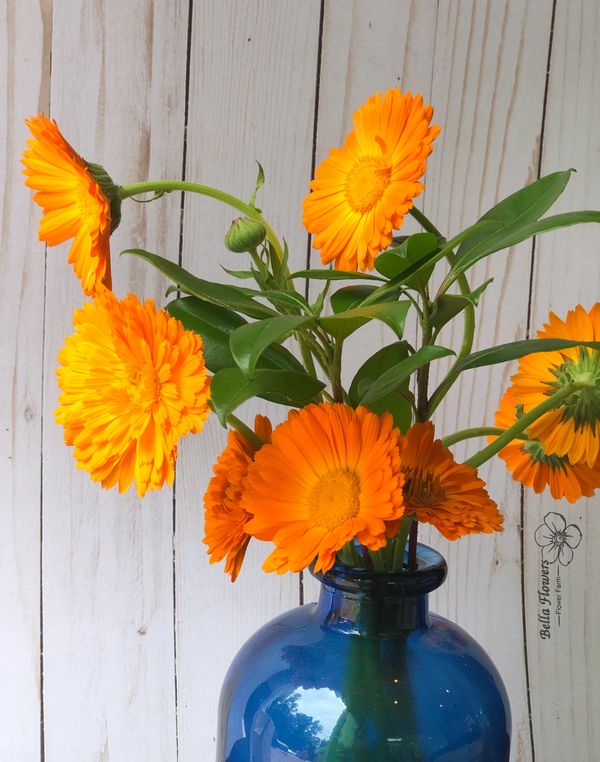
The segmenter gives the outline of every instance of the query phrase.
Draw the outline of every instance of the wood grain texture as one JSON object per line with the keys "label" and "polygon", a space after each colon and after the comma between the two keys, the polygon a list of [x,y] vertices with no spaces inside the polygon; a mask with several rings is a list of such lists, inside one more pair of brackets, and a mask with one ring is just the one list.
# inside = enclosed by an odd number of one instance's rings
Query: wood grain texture
{"label": "wood grain texture", "polygon": [[[218,4],[202,3],[194,7],[191,46],[190,86],[186,176],[193,180],[218,186],[246,200],[254,188],[257,159],[264,165],[267,182],[256,201],[271,224],[290,245],[290,268],[303,268],[306,255],[306,234],[301,225],[301,201],[307,191],[310,170],[320,11],[320,2],[297,3],[292,0],[251,3],[238,0]],[[266,575],[259,569],[269,547],[262,543],[252,544],[238,580],[233,587],[220,566],[209,568],[203,538],[202,500],[216,457],[226,444],[226,433],[213,419],[200,436],[188,440],[182,445],[177,485],[176,575],[177,583],[177,650],[179,749],[181,762],[214,757],[218,695],[226,670],[236,652],[251,633],[277,613],[299,604],[298,575]],[[222,241],[236,212],[207,199],[189,196],[185,200],[183,265],[205,277],[224,278],[220,263],[238,270],[246,266],[245,255],[228,253]],[[258,411],[268,414],[275,423],[283,420],[287,410],[276,406],[248,404],[241,415],[249,423]]]}
{"label": "wood grain texture", "polygon": [[[528,645],[536,759],[551,762],[567,759],[592,760],[597,758],[600,745],[600,729],[596,720],[600,711],[600,690],[595,676],[600,672],[600,606],[593,582],[600,538],[600,500],[598,496],[571,505],[565,500],[555,502],[548,496],[537,496],[528,491],[525,495],[525,568]],[[542,173],[573,167],[578,169],[557,206],[558,211],[598,208],[600,201],[600,106],[596,94],[600,85],[600,7],[592,0],[581,0],[570,4],[557,3],[542,150]],[[546,322],[550,309],[563,318],[578,302],[588,309],[598,300],[600,291],[600,225],[587,225],[540,237],[536,243],[530,330],[534,332]],[[548,512],[555,512],[580,528],[583,538],[569,566],[550,565],[550,604],[540,602],[539,591],[544,595],[541,574],[541,551],[534,539],[535,530]],[[545,619],[543,609],[548,609],[550,622],[549,639],[539,637],[543,626],[538,617]]]}
{"label": "wood grain texture", "polygon": [[[62,430],[52,422],[57,394],[55,372],[57,352],[65,336],[71,332],[71,311],[83,302],[79,283],[66,264],[66,245],[48,252],[44,409],[43,560],[45,762],[97,760],[123,762],[140,759],[156,762],[176,759],[172,551],[172,498],[168,489],[139,502],[133,490],[120,497],[116,491],[104,492],[75,467],[71,452],[62,445]],[[105,165],[119,183],[152,175],[179,175],[182,158],[187,22],[187,2],[85,3],[74,0],[54,5],[51,111],[81,154]],[[116,255],[119,249],[136,242],[156,251],[177,247],[179,232],[179,200],[175,196],[148,210],[128,202],[121,227],[112,240],[115,291],[123,296],[130,288],[141,297],[159,297],[166,285],[151,269]]]}
{"label": "wood grain texture", "polygon": [[[550,32],[551,4],[536,1],[519,3],[441,2],[437,22],[432,97],[443,129],[429,165],[425,210],[442,230],[453,234],[472,222],[497,201],[536,178],[547,54]],[[490,492],[505,516],[505,533],[488,537],[476,536],[453,543],[442,542],[436,533],[424,531],[422,536],[439,548],[449,561],[449,578],[432,602],[438,612],[463,625],[488,651],[503,677],[511,703],[513,726],[512,760],[530,760],[532,755],[526,677],[521,592],[520,491],[497,458],[481,470]],[[477,310],[477,331],[474,350],[524,337],[527,315],[530,242],[482,261],[467,274],[472,288],[494,277]],[[491,424],[510,369],[495,365],[465,374],[433,418],[439,431],[445,433],[469,426]],[[458,320],[455,327],[440,334],[440,343],[458,348],[463,332]],[[477,441],[453,449],[458,459],[485,444]],[[432,373],[433,388],[440,379],[443,362]]]}
{"label": "wood grain texture", "polygon": [[[56,354],[71,327],[71,312],[83,302],[79,284],[66,262],[68,245],[48,250],[45,282],[43,246],[37,242],[39,211],[24,188],[17,159],[25,141],[24,116],[48,109],[84,157],[104,164],[118,182],[183,176],[197,180],[248,198],[261,160],[268,178],[257,203],[290,246],[293,266],[304,267],[307,241],[300,210],[310,176],[317,83],[319,92],[315,158],[320,162],[351,128],[352,113],[371,93],[397,85],[426,95],[443,129],[429,162],[425,193],[418,202],[442,230],[457,232],[504,195],[534,179],[540,172],[577,167],[560,209],[600,207],[599,7],[595,0],[557,2],[546,97],[546,77],[553,5],[549,0],[404,0],[325,0],[320,77],[317,81],[321,1],[284,0],[167,0],[91,3],[80,0],[4,2],[0,16],[0,161],[4,193],[0,211],[1,386],[4,393],[0,431],[0,762],[189,762],[213,758],[217,702],[224,671],[242,642],[271,616],[300,602],[299,578],[267,576],[259,570],[267,548],[252,544],[239,580],[233,587],[220,567],[209,567],[203,544],[202,496],[226,434],[214,420],[180,447],[176,489],[144,498],[103,492],[76,468],[54,421]],[[451,575],[431,606],[468,629],[491,654],[505,680],[513,709],[513,762],[593,762],[600,744],[600,690],[594,677],[600,667],[600,608],[593,589],[595,553],[600,546],[599,498],[572,505],[526,494],[521,528],[521,492],[498,460],[482,471],[507,520],[504,534],[447,544],[425,530],[422,537],[447,555]],[[474,267],[471,284],[495,277],[479,308],[476,348],[523,337],[544,322],[550,307],[560,315],[579,301],[587,307],[598,299],[600,232],[591,225],[544,236],[535,245],[532,295],[529,288],[530,242]],[[180,239],[181,196],[175,193],[147,206],[128,201],[111,250],[139,244],[210,278],[223,278],[220,262],[236,269],[242,256],[226,253],[221,240],[236,212],[205,198],[186,196]],[[561,626],[554,616],[551,639],[539,638],[540,551],[532,534],[550,510],[579,525],[584,537],[571,565],[561,570]],[[512,370],[497,367],[465,375],[435,419],[441,434],[490,420]],[[141,261],[113,255],[114,288],[121,297],[129,290],[163,304],[166,281]],[[348,342],[349,373],[389,335],[373,323]],[[279,421],[285,412],[271,405],[249,404],[242,410],[245,421],[260,411]],[[442,343],[458,346],[461,326],[442,334]],[[307,601],[315,598],[317,586],[308,576],[303,587]],[[460,458],[478,445],[455,448]],[[44,734],[38,731],[43,708]]]}
{"label": "wood grain texture", "polygon": [[[2,624],[0,628],[0,759],[28,762],[40,756],[41,686],[40,661],[40,536],[41,404],[42,382],[40,361],[43,343],[43,310],[31,310],[31,305],[42,305],[44,297],[44,250],[37,240],[37,214],[31,204],[30,193],[23,185],[19,159],[26,137],[25,117],[47,107],[49,90],[49,9],[47,4],[9,2],[3,5],[0,20],[0,111],[4,117],[0,122],[0,170],[3,188],[0,210],[0,387],[3,393],[0,408],[0,459],[2,474],[0,481],[0,604]],[[26,33],[29,37],[32,51],[26,60],[20,53],[20,42]]]}

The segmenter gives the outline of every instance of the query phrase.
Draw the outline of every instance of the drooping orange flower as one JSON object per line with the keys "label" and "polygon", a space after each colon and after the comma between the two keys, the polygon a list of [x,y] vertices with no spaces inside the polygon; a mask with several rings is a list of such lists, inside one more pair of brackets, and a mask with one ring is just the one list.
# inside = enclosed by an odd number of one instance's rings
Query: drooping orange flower
{"label": "drooping orange flower", "polygon": [[[583,381],[588,386],[574,392],[561,402],[560,406],[541,417],[529,427],[529,438],[540,440],[547,455],[567,456],[571,464],[583,462],[593,468],[600,455],[600,352],[582,347],[565,350],[532,354],[519,359],[519,371],[512,378],[512,387],[516,401],[526,413],[553,394],[572,382]],[[564,321],[551,312],[543,329],[537,332],[537,338],[555,338],[586,341],[600,341],[600,303],[596,303],[588,313],[579,305],[568,313]]]}
{"label": "drooping orange flower", "polygon": [[[241,505],[243,483],[247,473],[249,464],[253,461],[257,448],[254,443],[237,431],[231,430],[228,434],[228,442],[213,469],[214,474],[209,484],[204,497],[205,515],[205,534],[204,543],[208,545],[211,565],[226,558],[225,572],[230,574],[232,582],[236,580],[242,564],[250,537],[245,531],[245,527],[251,516]],[[268,418],[257,414],[255,418],[254,431],[263,442],[268,443],[271,439],[271,424]]]}
{"label": "drooping orange flower", "polygon": [[360,406],[355,410],[343,404],[312,404],[298,411],[290,412],[288,419],[274,430],[271,444],[265,445],[256,455],[244,484],[242,505],[253,517],[246,526],[246,531],[259,539],[273,541],[276,547],[264,563],[264,570],[280,573],[303,570],[316,558],[315,571],[326,571],[333,565],[337,551],[355,537],[367,548],[377,550],[385,545],[388,537],[396,532],[403,513],[402,496],[402,476],[398,451],[398,430],[394,429],[391,414],[379,416]]}
{"label": "drooping orange flower", "polygon": [[120,492],[124,492],[134,480],[139,496],[173,482],[178,439],[185,434],[199,432],[208,414],[209,380],[204,361],[202,340],[197,334],[185,330],[179,321],[156,309],[151,299],[142,304],[133,293],[120,301],[107,289],[100,287],[95,299],[74,313],[75,333],[68,337],[59,354],[58,382],[62,392],[55,415],[56,421],[64,426],[65,443],[73,446],[78,468],[88,471],[92,479],[108,489],[118,483]]}
{"label": "drooping orange flower", "polygon": [[55,121],[41,114],[26,121],[33,137],[27,141],[28,147],[23,154],[24,173],[27,177],[25,184],[36,191],[32,196],[44,211],[39,228],[39,238],[52,247],[73,238],[68,261],[72,264],[86,294],[90,295],[94,293],[98,284],[103,283],[110,288],[109,238],[111,231],[111,204],[99,184],[91,174],[87,163],[74,150],[61,134]]}
{"label": "drooping orange flower", "polygon": [[[543,444],[538,440],[515,440],[501,450],[498,454],[505,462],[514,479],[531,488],[537,493],[543,492],[548,486],[553,499],[566,498],[571,504],[583,496],[588,497],[592,496],[596,488],[600,487],[600,460],[592,468],[584,462],[572,464],[567,456],[547,455]],[[513,389],[509,388],[503,397],[495,417],[495,425],[502,428],[508,428],[516,422],[518,405]]]}
{"label": "drooping orange flower", "polygon": [[403,94],[397,88],[369,98],[354,114],[354,129],[347,137],[342,148],[334,148],[318,168],[310,186],[312,191],[304,200],[303,224],[314,236],[313,247],[321,250],[321,260],[325,264],[335,261],[335,268],[351,271],[373,269],[376,255],[392,242],[392,230],[401,227],[405,215],[413,205],[413,198],[422,192],[423,186],[419,181],[426,169],[426,160],[432,149],[432,142],[441,130],[438,126],[430,126],[434,108],[423,104],[422,95]]}
{"label": "drooping orange flower", "polygon": [[452,454],[439,440],[434,440],[434,425],[430,422],[414,424],[401,439],[400,446],[401,467],[405,476],[404,495],[405,511],[407,515],[414,514],[418,521],[433,524],[448,540],[454,540],[466,534],[502,531],[503,518],[494,502],[487,493],[484,482],[478,477],[476,469],[456,462]]}

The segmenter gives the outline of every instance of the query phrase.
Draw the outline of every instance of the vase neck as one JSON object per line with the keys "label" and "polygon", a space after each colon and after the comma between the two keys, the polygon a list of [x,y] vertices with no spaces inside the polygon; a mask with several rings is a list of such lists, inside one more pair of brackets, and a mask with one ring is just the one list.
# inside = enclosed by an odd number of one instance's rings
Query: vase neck
{"label": "vase neck", "polygon": [[340,567],[335,566],[325,574],[315,574],[322,584],[316,615],[325,628],[338,630],[351,634],[375,636],[404,632],[429,626],[428,594],[443,583],[446,575],[446,563],[440,554],[428,547],[419,544],[416,570],[390,573]]}

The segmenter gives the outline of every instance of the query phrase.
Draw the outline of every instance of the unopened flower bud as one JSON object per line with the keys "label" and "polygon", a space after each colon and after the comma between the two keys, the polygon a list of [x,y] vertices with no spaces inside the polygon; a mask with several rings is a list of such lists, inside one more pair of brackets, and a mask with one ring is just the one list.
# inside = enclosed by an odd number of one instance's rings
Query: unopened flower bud
{"label": "unopened flower bud", "polygon": [[263,242],[266,236],[266,231],[264,226],[258,221],[248,218],[242,217],[233,221],[230,228],[225,237],[225,245],[230,251],[238,253],[253,251]]}

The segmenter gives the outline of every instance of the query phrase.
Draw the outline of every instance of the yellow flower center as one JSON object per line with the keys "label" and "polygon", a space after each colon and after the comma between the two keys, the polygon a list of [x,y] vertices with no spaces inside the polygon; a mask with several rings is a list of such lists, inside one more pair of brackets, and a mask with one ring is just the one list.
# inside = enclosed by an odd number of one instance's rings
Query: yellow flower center
{"label": "yellow flower center", "polygon": [[141,407],[149,407],[161,399],[161,389],[162,385],[157,373],[150,370],[141,371],[130,377],[126,386],[127,392],[132,402]]}
{"label": "yellow flower center", "polygon": [[364,213],[372,209],[381,198],[389,184],[391,176],[391,168],[385,158],[381,157],[365,156],[355,163],[348,175],[345,187],[345,195],[349,204],[355,212]]}
{"label": "yellow flower center", "polygon": [[405,503],[410,506],[425,508],[429,508],[434,507],[442,502],[445,498],[445,493],[441,486],[439,477],[435,474],[421,471],[420,468],[402,468],[405,475],[405,480],[403,491]]}
{"label": "yellow flower center", "polygon": [[331,530],[336,529],[358,514],[360,507],[360,484],[356,474],[346,470],[339,470],[320,477],[310,491],[308,499],[310,515],[316,525]]}

